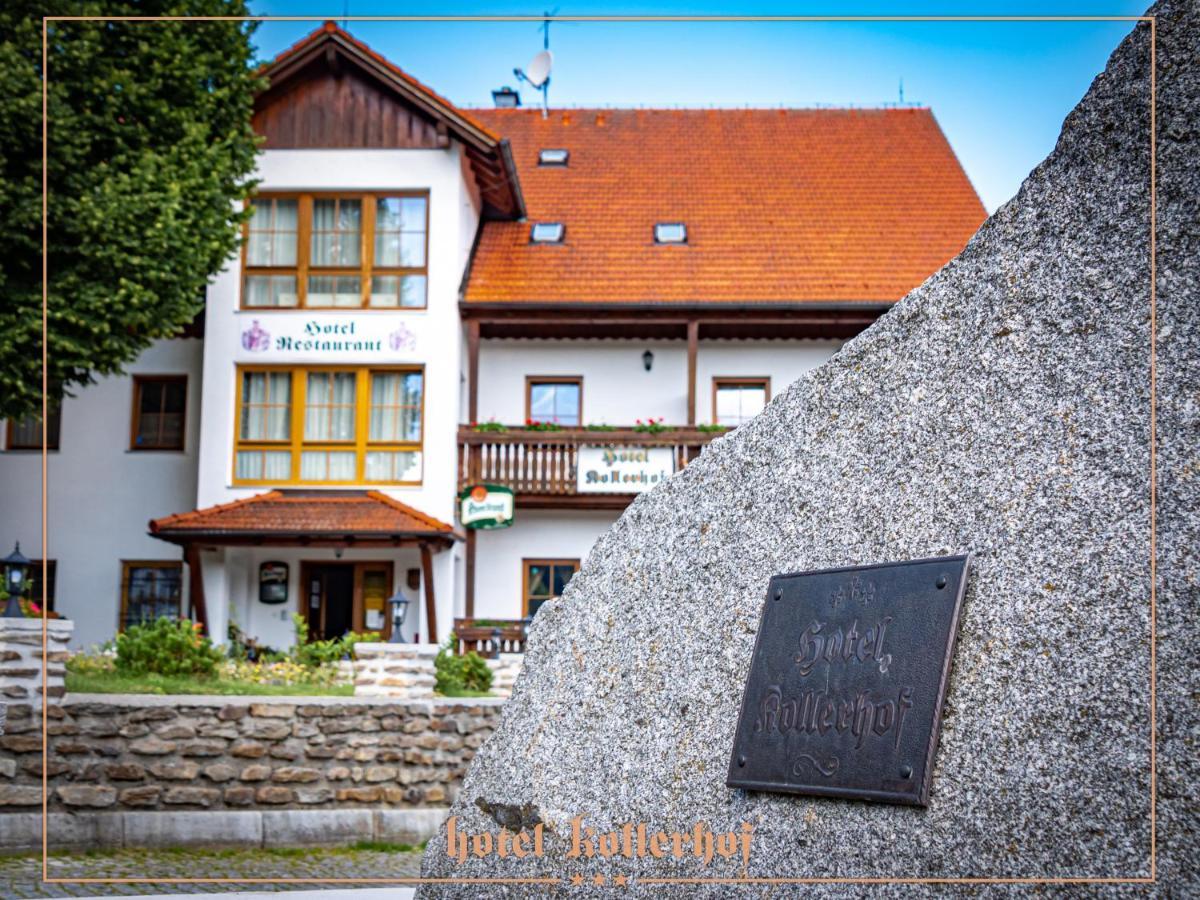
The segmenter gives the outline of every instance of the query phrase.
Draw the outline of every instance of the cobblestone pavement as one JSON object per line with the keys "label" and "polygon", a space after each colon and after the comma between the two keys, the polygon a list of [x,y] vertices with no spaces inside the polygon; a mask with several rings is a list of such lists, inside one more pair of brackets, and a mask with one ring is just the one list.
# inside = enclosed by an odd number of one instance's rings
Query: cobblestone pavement
{"label": "cobblestone pavement", "polygon": [[[289,849],[231,851],[180,850],[176,851],[111,851],[76,854],[52,854],[48,861],[50,878],[141,878],[150,877],[179,878],[367,878],[414,877],[419,874],[421,851],[334,849]],[[159,882],[129,884],[43,883],[41,855],[0,856],[0,898],[40,898],[211,893],[251,890],[265,892],[333,888],[337,885],[240,883],[236,884],[175,884]],[[384,887],[376,882],[361,887]]]}

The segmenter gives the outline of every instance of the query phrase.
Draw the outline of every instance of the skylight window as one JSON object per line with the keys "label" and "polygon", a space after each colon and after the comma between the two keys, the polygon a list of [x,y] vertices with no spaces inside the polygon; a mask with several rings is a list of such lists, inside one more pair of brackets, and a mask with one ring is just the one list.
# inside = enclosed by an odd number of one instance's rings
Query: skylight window
{"label": "skylight window", "polygon": [[539,153],[538,162],[539,166],[557,166],[564,167],[568,165],[569,153],[568,149],[542,149]]}
{"label": "skylight window", "polygon": [[562,222],[540,222],[534,224],[531,229],[530,240],[534,243],[562,243],[565,229]]}
{"label": "skylight window", "polygon": [[685,223],[656,223],[654,232],[656,243],[673,244],[681,244],[687,242],[687,231]]}

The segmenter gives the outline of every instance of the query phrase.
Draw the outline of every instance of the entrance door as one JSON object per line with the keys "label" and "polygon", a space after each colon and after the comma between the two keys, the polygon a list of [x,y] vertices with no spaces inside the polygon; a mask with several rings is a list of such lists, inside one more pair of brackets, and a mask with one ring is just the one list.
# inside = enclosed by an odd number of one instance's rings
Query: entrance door
{"label": "entrance door", "polygon": [[323,565],[311,563],[308,567],[308,618],[310,639],[317,640],[336,638],[354,629],[354,565],[336,564]]}
{"label": "entrance door", "polygon": [[327,563],[305,561],[302,565],[302,577],[306,590],[304,613],[308,622],[310,640],[336,639],[349,631],[378,631],[385,640],[390,636],[390,609],[386,601],[391,592],[392,562]]}

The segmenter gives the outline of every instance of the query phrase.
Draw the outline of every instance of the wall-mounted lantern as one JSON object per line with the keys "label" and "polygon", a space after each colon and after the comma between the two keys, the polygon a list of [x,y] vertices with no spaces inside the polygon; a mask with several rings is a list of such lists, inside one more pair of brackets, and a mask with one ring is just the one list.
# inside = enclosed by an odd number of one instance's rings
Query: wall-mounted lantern
{"label": "wall-mounted lantern", "polygon": [[405,620],[410,601],[402,592],[398,591],[387,601],[391,605],[392,616],[391,637],[389,643],[405,643],[400,629]]}
{"label": "wall-mounted lantern", "polygon": [[647,372],[651,371],[654,359],[654,354],[648,348],[642,355],[642,359],[644,367]]}
{"label": "wall-mounted lantern", "polygon": [[19,602],[22,589],[32,562],[21,553],[17,541],[14,551],[2,560],[4,568],[4,582],[8,597],[4,612],[2,617],[25,617]]}

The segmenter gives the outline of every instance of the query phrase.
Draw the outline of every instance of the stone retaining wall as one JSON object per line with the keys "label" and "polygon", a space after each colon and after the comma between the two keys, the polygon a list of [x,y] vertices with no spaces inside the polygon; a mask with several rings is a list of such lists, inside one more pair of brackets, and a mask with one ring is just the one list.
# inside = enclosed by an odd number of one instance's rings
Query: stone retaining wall
{"label": "stone retaining wall", "polygon": [[[453,799],[470,759],[498,722],[502,699],[407,701],[360,697],[232,697],[105,695],[69,695],[48,710],[50,811],[102,810],[384,809],[443,806]],[[0,812],[23,813],[41,805],[42,747],[40,705],[10,704],[5,732],[0,738]]]}
{"label": "stone retaining wall", "polygon": [[[42,619],[38,618],[0,618],[0,701],[9,703],[32,702],[40,705],[43,685]],[[73,622],[65,619],[48,619],[47,623],[46,658],[46,691],[48,697],[55,698],[64,696],[65,661],[68,655],[67,646],[73,630]]]}
{"label": "stone retaining wall", "polygon": [[436,680],[435,661],[439,648],[436,644],[361,643],[355,647],[354,674],[354,691],[356,696],[382,696],[400,699],[428,699],[433,697]]}

